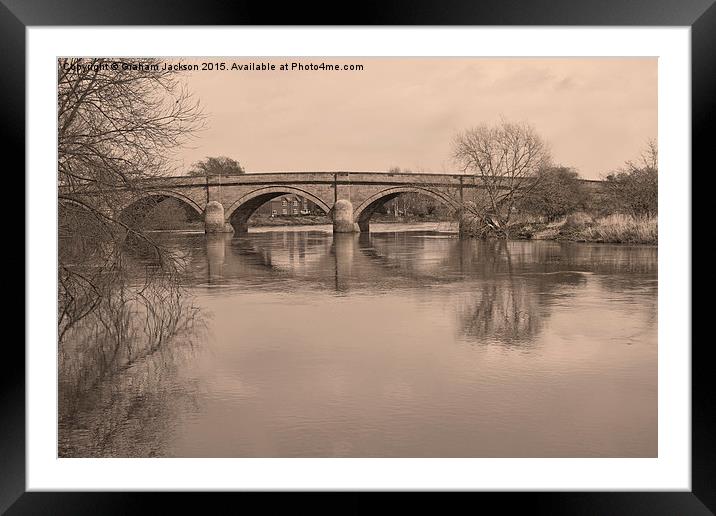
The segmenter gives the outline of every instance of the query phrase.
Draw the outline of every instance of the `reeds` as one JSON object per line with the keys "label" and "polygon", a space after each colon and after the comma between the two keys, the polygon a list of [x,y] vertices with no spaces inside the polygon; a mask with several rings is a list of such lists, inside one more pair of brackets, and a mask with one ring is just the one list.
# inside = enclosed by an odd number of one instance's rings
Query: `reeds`
{"label": "reeds", "polygon": [[586,224],[575,229],[575,239],[594,242],[649,244],[658,244],[658,224],[656,216],[636,216],[621,214],[614,214],[605,217],[596,219],[593,223]]}

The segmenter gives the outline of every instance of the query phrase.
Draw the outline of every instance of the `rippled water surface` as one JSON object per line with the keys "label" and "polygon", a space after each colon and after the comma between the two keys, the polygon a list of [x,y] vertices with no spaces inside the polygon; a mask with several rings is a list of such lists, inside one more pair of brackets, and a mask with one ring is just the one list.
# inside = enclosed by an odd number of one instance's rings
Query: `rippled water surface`
{"label": "rippled water surface", "polygon": [[139,364],[126,374],[149,378],[148,370],[163,372],[146,409],[127,419],[105,444],[108,454],[203,457],[652,457],[657,455],[657,248],[539,241],[491,242],[458,239],[445,225],[405,226],[372,224],[370,235],[333,235],[325,227],[255,230],[246,235],[165,234],[160,238],[188,258],[192,296],[208,318],[205,336],[168,365]]}

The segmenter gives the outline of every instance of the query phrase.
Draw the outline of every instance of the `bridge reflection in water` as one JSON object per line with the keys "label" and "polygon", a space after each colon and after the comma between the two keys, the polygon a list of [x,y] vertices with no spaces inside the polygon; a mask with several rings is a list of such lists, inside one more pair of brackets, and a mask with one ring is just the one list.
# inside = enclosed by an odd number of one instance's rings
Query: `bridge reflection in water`
{"label": "bridge reflection in water", "polygon": [[[203,276],[207,285],[223,285],[238,288],[276,289],[279,284],[292,291],[332,290],[336,295],[414,290],[416,296],[429,296],[429,288],[446,286],[459,301],[457,312],[463,337],[477,340],[486,338],[508,344],[528,342],[542,327],[554,300],[562,301],[591,280],[616,292],[634,287],[657,286],[649,280],[656,275],[657,251],[652,247],[629,247],[549,242],[484,241],[459,239],[454,234],[431,231],[382,231],[373,233],[333,234],[317,231],[289,231],[258,232],[234,236],[229,234],[209,234],[205,236],[206,254],[206,270],[194,272],[196,282]],[[648,302],[655,314],[655,298]]]}

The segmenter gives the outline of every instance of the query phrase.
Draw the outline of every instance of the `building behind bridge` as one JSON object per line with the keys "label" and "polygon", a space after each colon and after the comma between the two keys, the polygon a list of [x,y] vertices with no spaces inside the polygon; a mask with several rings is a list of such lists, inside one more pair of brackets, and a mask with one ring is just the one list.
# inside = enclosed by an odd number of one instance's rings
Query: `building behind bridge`
{"label": "building behind bridge", "polygon": [[323,210],[307,198],[299,195],[291,194],[281,196],[273,199],[267,202],[256,210],[255,214],[263,216],[291,216],[314,215],[320,215],[324,214]]}

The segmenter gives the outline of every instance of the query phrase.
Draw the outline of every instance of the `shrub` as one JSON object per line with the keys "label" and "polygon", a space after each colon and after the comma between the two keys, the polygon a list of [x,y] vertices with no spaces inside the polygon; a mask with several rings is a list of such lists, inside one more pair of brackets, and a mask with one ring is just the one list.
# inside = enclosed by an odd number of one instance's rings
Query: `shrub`
{"label": "shrub", "polygon": [[571,228],[576,228],[591,224],[595,221],[589,214],[580,211],[568,215],[565,220],[564,227]]}
{"label": "shrub", "polygon": [[582,206],[585,199],[585,193],[577,172],[573,169],[559,166],[542,169],[538,172],[535,185],[524,197],[520,202],[520,209],[536,215],[542,215],[551,221],[564,216]]}

